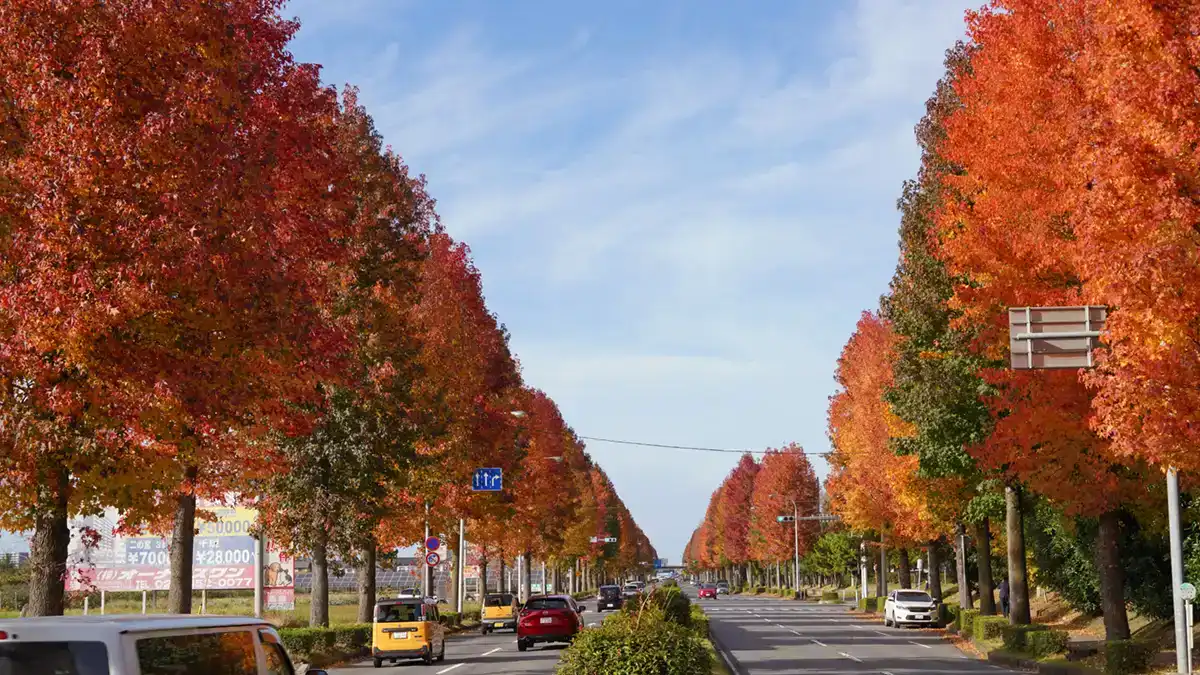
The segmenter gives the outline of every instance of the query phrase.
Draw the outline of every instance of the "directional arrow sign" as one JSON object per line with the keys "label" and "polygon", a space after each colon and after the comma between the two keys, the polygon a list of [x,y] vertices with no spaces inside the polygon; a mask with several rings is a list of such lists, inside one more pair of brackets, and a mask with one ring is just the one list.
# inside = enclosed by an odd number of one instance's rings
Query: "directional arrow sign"
{"label": "directional arrow sign", "polygon": [[440,562],[440,556],[435,552],[431,552],[426,555],[425,559],[428,566],[432,567],[437,566]]}
{"label": "directional arrow sign", "polygon": [[479,468],[474,472],[472,482],[472,491],[502,491],[503,487],[503,473],[501,468]]}

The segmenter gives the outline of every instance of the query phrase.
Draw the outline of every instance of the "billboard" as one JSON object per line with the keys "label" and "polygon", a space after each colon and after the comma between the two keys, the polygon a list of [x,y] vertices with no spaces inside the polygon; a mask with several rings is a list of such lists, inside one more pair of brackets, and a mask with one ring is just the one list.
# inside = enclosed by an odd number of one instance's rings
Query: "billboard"
{"label": "billboard", "polygon": [[[70,524],[72,538],[68,553],[67,591],[113,591],[167,590],[170,586],[170,554],[167,539],[153,536],[126,536],[114,534],[120,515],[113,509],[107,509],[102,515],[76,518]],[[255,541],[251,534],[258,513],[252,508],[201,500],[197,507],[214,515],[216,520],[198,520],[193,549],[193,589],[198,590],[254,589]],[[267,541],[268,554],[264,564],[264,581],[270,580],[265,600],[270,609],[294,609],[294,559]]]}

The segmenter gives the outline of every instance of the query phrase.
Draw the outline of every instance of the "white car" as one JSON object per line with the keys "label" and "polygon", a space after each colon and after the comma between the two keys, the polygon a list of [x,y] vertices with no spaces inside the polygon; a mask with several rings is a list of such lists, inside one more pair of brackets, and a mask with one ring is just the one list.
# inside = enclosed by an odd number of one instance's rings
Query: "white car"
{"label": "white car", "polygon": [[886,598],[884,610],[884,623],[888,626],[900,626],[905,624],[920,625],[936,625],[938,621],[938,603],[928,593],[918,590],[902,589],[891,592]]}
{"label": "white car", "polygon": [[[185,675],[207,675],[213,673],[236,673],[248,675],[272,675],[293,673],[291,661],[274,626],[261,619],[230,617],[116,615],[48,617],[0,620],[0,673],[67,673],[85,675],[128,675],[158,673]],[[308,669],[307,675],[327,675],[325,670]]]}

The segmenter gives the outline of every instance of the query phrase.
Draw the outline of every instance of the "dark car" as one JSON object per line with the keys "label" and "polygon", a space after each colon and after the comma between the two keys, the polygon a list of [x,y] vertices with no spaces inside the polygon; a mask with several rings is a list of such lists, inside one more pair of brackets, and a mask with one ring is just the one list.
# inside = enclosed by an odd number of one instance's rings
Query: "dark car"
{"label": "dark car", "polygon": [[583,608],[577,604],[572,597],[565,595],[534,596],[526,603],[521,611],[517,627],[517,650],[523,652],[536,643],[558,642],[571,642],[582,627],[582,621],[579,615],[583,612]]}
{"label": "dark car", "polygon": [[623,605],[623,598],[620,587],[613,585],[607,585],[599,587],[597,604],[598,610],[602,612],[607,609],[620,610]]}

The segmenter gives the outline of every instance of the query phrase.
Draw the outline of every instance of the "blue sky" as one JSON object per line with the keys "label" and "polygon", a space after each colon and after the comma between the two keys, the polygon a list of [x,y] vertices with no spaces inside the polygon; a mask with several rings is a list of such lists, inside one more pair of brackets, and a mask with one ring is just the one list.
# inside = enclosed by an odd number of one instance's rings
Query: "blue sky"
{"label": "blue sky", "polygon": [[[601,3],[534,1],[293,0],[283,11],[303,22],[293,50],[299,60],[323,64],[326,82],[356,84],[381,133],[415,170],[426,174],[448,232],[470,245],[484,278],[488,303],[510,330],[527,382],[550,393],[578,434],[672,444],[762,449],[797,441],[813,452],[827,450],[826,409],[836,359],[862,309],[875,308],[896,263],[896,201],[902,181],[917,171],[917,153],[912,131],[942,70],[942,54],[963,32],[963,0],[761,0],[752,3],[612,0]],[[711,494],[738,457],[590,443],[589,447],[661,554],[676,563]]]}

